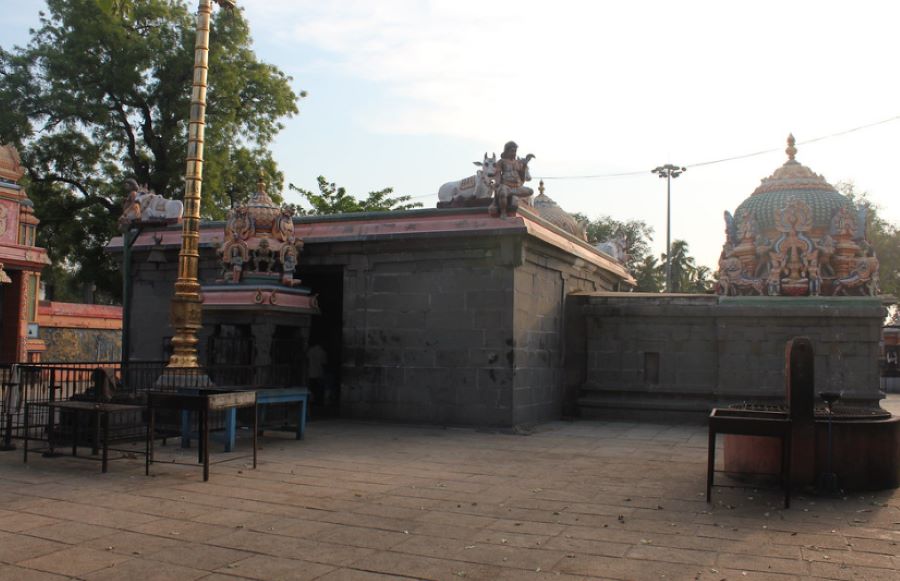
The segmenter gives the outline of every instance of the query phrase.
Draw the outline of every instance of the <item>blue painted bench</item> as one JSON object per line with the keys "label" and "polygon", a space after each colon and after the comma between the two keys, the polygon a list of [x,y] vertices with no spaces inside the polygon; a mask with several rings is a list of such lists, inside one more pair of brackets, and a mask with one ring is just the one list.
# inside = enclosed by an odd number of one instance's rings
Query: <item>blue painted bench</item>
{"label": "blue painted bench", "polygon": [[[309,390],[305,387],[295,387],[293,388],[266,388],[253,390],[257,395],[257,405],[262,408],[261,413],[264,417],[265,410],[264,406],[271,404],[286,403],[301,403],[297,421],[296,439],[303,439],[308,411]],[[224,452],[231,452],[235,446],[237,418],[237,410],[233,408],[225,411],[225,441]],[[182,447],[189,447],[191,434],[189,414],[185,411],[182,415],[181,431]]]}

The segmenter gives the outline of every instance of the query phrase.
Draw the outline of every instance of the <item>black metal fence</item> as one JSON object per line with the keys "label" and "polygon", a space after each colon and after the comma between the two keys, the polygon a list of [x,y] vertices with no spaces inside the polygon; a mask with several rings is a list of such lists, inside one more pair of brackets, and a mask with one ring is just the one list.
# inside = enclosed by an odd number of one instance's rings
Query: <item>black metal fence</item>
{"label": "black metal fence", "polygon": [[[12,448],[12,440],[23,438],[25,405],[68,400],[97,401],[121,403],[144,403],[147,390],[172,390],[213,385],[234,388],[280,388],[304,385],[303,367],[291,364],[267,365],[237,365],[219,364],[193,369],[169,369],[163,361],[148,362],[130,362],[124,366],[121,362],[34,363],[22,364],[0,364],[0,448]],[[32,406],[28,425],[40,427],[46,424],[47,406]]]}

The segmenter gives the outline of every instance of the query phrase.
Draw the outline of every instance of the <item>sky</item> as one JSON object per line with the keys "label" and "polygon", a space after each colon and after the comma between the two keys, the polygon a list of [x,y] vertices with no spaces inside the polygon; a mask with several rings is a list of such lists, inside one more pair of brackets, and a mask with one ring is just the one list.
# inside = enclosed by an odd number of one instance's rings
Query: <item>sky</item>
{"label": "sky", "polygon": [[[655,229],[654,250],[663,253],[666,239],[666,184],[649,171],[667,162],[689,168],[672,184],[672,239],[685,239],[698,262],[714,268],[724,239],[723,211],[732,211],[785,160],[786,135],[793,132],[798,142],[797,159],[831,182],[852,181],[877,204],[883,217],[900,224],[900,201],[893,165],[900,150],[900,81],[895,60],[900,53],[900,5],[865,1],[622,1],[318,0],[238,0],[250,25],[258,57],[291,75],[294,89],[308,91],[297,116],[288,119],[272,150],[289,183],[313,190],[320,174],[358,196],[389,186],[432,208],[442,183],[471,175],[485,152],[499,154],[505,141],[516,140],[520,155],[532,153],[533,188],[544,176],[547,194],[568,211],[623,220],[642,219]],[[6,23],[0,34],[0,47],[25,43],[43,2],[39,0],[0,0]],[[757,152],[767,153],[719,163],[703,164]],[[300,202],[299,195],[284,191],[287,201]]]}

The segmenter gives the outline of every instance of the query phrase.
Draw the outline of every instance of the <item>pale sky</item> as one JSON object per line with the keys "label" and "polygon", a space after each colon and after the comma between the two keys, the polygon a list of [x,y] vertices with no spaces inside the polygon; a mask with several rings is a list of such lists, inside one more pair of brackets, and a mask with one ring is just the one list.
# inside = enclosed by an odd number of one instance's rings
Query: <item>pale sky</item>
{"label": "pale sky", "polygon": [[[592,179],[547,179],[547,194],[569,212],[644,220],[656,229],[654,248],[661,253],[665,242],[665,183],[649,171],[666,162],[690,167],[673,185],[672,237],[686,239],[699,262],[714,268],[723,240],[723,210],[731,211],[786,159],[783,149],[789,131],[798,138],[798,160],[832,182],[852,180],[880,206],[883,217],[900,224],[900,198],[892,171],[900,137],[900,119],[805,145],[806,141],[900,116],[899,34],[900,8],[891,2],[843,1],[666,2],[403,0],[239,0],[252,29],[258,56],[293,76],[295,89],[310,92],[275,143],[275,156],[289,181],[312,190],[320,173],[358,196],[389,185],[432,208],[441,183],[471,175],[474,161],[512,139],[520,144],[519,155],[531,152],[535,190],[539,176],[576,176],[642,172],[633,176]],[[7,22],[0,35],[3,48],[26,41],[28,27],[36,25],[39,0],[0,0]],[[689,165],[766,150],[776,152],[698,168]]]}

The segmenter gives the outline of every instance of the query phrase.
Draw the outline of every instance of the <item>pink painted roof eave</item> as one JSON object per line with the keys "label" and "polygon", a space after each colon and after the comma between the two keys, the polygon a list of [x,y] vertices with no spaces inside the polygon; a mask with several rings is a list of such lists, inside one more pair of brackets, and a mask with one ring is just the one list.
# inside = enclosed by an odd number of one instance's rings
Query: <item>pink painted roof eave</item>
{"label": "pink painted roof eave", "polygon": [[[305,217],[295,221],[295,233],[307,244],[333,242],[379,240],[441,236],[491,235],[520,233],[534,237],[559,248],[607,271],[629,284],[635,284],[634,279],[623,266],[607,257],[588,244],[566,233],[526,210],[518,212],[515,216],[505,219],[491,218],[483,208],[478,211],[427,210],[402,211],[360,216],[349,215],[345,218],[330,216],[320,221],[311,221]],[[147,249],[155,244],[155,237],[160,237],[162,247],[179,247],[181,242],[181,228],[155,229],[141,233],[134,246]],[[222,222],[201,223],[200,245],[211,246],[220,244],[224,235]],[[107,251],[121,252],[122,236],[117,236],[108,243]]]}

